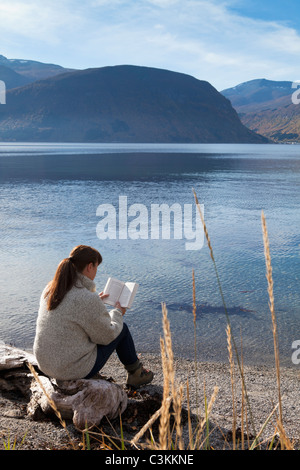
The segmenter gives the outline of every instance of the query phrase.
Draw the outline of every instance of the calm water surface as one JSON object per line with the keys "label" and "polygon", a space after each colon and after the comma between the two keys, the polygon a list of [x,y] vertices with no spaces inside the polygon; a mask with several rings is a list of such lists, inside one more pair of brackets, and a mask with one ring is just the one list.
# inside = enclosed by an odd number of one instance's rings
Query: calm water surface
{"label": "calm water surface", "polygon": [[111,204],[118,212],[119,196],[126,196],[128,205],[143,204],[149,211],[152,204],[194,204],[193,187],[204,207],[204,214],[214,252],[232,328],[238,344],[242,333],[244,360],[249,363],[273,363],[273,340],[268,300],[261,223],[261,209],[266,213],[273,269],[275,304],[279,334],[281,362],[291,366],[292,342],[300,339],[300,300],[299,277],[300,229],[300,147],[273,145],[219,145],[33,144],[0,143],[0,225],[1,229],[0,306],[0,340],[28,349],[32,346],[40,294],[46,283],[52,278],[58,263],[78,244],[90,244],[102,252],[103,260],[95,281],[100,292],[109,276],[139,282],[140,286],[133,308],[126,313],[126,321],[133,333],[138,351],[159,352],[159,339],[162,334],[161,303],[167,304],[175,354],[194,359],[194,337],[192,307],[192,270],[195,270],[197,311],[197,356],[199,360],[227,361],[226,336],[226,317],[207,243],[199,250],[185,250],[186,239],[137,239],[99,240],[96,231],[100,218],[97,212],[98,205]]}

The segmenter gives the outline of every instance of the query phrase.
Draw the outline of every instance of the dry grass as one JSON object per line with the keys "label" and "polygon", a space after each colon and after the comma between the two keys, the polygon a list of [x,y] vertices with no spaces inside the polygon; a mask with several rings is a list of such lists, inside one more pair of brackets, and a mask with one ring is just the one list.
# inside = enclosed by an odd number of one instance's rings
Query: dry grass
{"label": "dry grass", "polygon": [[268,286],[269,306],[271,314],[272,322],[273,335],[274,345],[274,351],[276,368],[277,382],[278,397],[279,409],[279,421],[282,429],[283,429],[282,404],[281,395],[280,374],[280,370],[279,351],[278,344],[277,323],[275,314],[274,299],[273,286],[272,269],[270,251],[268,234],[265,216],[263,210],[261,215],[262,221],[263,237],[264,245],[264,249],[266,264],[266,274]]}
{"label": "dry grass", "polygon": [[[181,422],[181,418],[183,395],[184,388],[183,384],[176,384],[171,334],[166,305],[163,303],[162,308],[164,339],[161,338],[161,350],[164,379],[164,389],[159,430],[159,450],[168,450],[173,449],[184,450],[183,434],[183,430]],[[215,387],[211,398],[206,410],[205,418],[199,420],[196,428],[193,432],[190,416],[190,410],[188,414],[189,418],[188,423],[189,433],[190,439],[188,448],[194,450],[202,447],[205,440],[203,433],[205,427],[208,423],[209,416],[218,392],[218,387]],[[170,428],[170,406],[171,400],[173,403],[175,426],[173,432]],[[189,387],[187,381],[187,396],[189,396]],[[189,399],[188,401],[188,409],[189,407]]]}
{"label": "dry grass", "polygon": [[235,386],[234,365],[234,361],[232,348],[231,335],[231,329],[229,325],[227,325],[226,332],[227,338],[228,350],[230,369],[231,386],[232,392],[232,408],[233,412],[232,431],[233,448],[235,451],[236,445],[236,426],[237,422],[236,415],[235,391]]}
{"label": "dry grass", "polygon": [[[272,319],[278,398],[278,404],[273,409],[258,433],[255,430],[244,377],[243,358],[239,358],[229,319],[211,242],[208,232],[195,191],[194,192],[195,201],[198,208],[209,250],[214,265],[220,291],[228,323],[226,330],[227,338],[232,396],[232,425],[233,449],[237,448],[236,437],[237,414],[236,405],[236,393],[234,351],[235,351],[238,368],[241,378],[241,391],[242,395],[241,418],[242,437],[241,448],[245,449],[244,432],[244,421],[246,424],[247,436],[249,436],[248,421],[248,411],[255,437],[251,445],[248,437],[248,449],[260,448],[260,436],[278,407],[279,415],[274,433],[279,432],[282,449],[293,449],[292,444],[286,435],[283,424],[282,413],[282,403],[280,387],[280,371],[278,347],[277,328],[274,305],[272,270],[268,236],[265,217],[262,211],[262,225],[268,287],[269,303]],[[160,429],[160,440],[159,445],[161,449],[170,449],[171,437],[170,426],[170,391],[176,410],[176,431],[179,438],[180,448],[182,448],[182,442],[180,430],[180,415],[178,411],[181,401],[182,385],[180,395],[175,386],[175,380],[170,326],[167,317],[167,309],[163,304],[163,325],[165,338],[161,340],[161,349],[164,378],[164,394],[161,412]],[[206,397],[204,391],[205,407],[205,419],[199,420],[197,430],[193,432],[190,420],[188,425],[190,442],[188,448],[201,448],[200,440],[205,424],[208,428],[208,418],[214,402],[217,392],[216,388],[208,406],[206,404]],[[196,341],[196,298],[194,269],[192,273],[193,289],[193,310],[195,357],[195,371],[197,380]],[[187,381],[187,397],[189,403],[189,385]],[[188,405],[188,414],[190,419],[190,410]]]}
{"label": "dry grass", "polygon": [[170,401],[168,400],[170,391],[171,392],[174,412],[176,436],[175,441],[175,445],[179,450],[183,450],[181,419],[182,403],[183,389],[182,385],[177,385],[175,381],[174,361],[171,336],[170,325],[167,315],[167,309],[165,304],[163,304],[162,309],[163,321],[164,339],[161,338],[161,350],[164,378],[164,388],[162,406],[162,410],[159,430],[160,442],[160,449],[165,450],[169,449],[170,447],[172,437],[170,427],[170,415],[169,411]]}

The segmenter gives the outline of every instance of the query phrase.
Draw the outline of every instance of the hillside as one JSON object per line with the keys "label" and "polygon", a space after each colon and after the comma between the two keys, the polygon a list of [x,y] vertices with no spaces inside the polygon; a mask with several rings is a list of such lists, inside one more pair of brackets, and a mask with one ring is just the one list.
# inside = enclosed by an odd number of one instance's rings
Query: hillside
{"label": "hillside", "polygon": [[32,141],[83,142],[237,142],[262,143],[267,140],[244,127],[229,101],[207,82],[196,79],[188,75],[152,68],[125,65],[84,70],[57,75],[7,92],[7,105],[0,107],[0,140]]}
{"label": "hillside", "polygon": [[7,90],[18,87],[23,86],[29,83],[30,83],[31,80],[24,76],[5,66],[1,65],[0,66],[0,80],[4,82]]}
{"label": "hillside", "polygon": [[[11,70],[17,74],[23,77],[27,81],[23,81],[22,85],[42,79],[50,77],[66,72],[71,71],[70,69],[67,69],[55,64],[49,64],[31,60],[17,59],[9,59],[2,55],[0,55],[0,66],[3,66]],[[1,69],[0,72],[0,79],[5,81],[1,74]]]}
{"label": "hillside", "polygon": [[295,93],[296,103],[300,99],[300,89],[292,88],[292,82],[287,81],[283,82],[279,82],[262,79],[249,81],[232,88],[222,91],[222,94],[230,100],[233,106],[238,113],[244,125],[250,129],[276,142],[300,142],[300,105],[293,103],[292,97]]}

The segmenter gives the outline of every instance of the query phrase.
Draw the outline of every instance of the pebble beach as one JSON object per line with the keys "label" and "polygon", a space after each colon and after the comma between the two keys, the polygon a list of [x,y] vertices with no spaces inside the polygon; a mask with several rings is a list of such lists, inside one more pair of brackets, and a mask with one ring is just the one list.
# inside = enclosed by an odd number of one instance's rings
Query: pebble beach
{"label": "pebble beach", "polygon": [[[209,422],[209,444],[212,449],[221,450],[231,450],[233,446],[232,437],[233,423],[233,392],[236,412],[236,422],[235,426],[240,446],[241,438],[240,430],[244,431],[246,440],[246,418],[242,427],[241,416],[245,416],[245,407],[242,413],[242,405],[246,406],[241,394],[241,382],[238,367],[234,372],[234,393],[232,389],[232,383],[229,364],[200,362],[174,357],[174,363],[176,385],[183,384],[184,394],[182,406],[185,411],[189,410],[192,419],[192,423],[196,423],[198,418],[204,417],[204,396],[208,402],[217,388],[217,394],[210,413]],[[64,450],[69,448],[69,437],[58,421],[48,419],[37,421],[33,421],[26,416],[26,402],[14,394],[0,393],[0,448],[5,448],[8,442],[16,441],[16,447],[25,450],[38,450],[53,449]],[[278,391],[275,367],[251,366],[244,366],[244,376],[250,410],[247,410],[248,436],[253,436],[253,432],[259,433],[263,427],[265,422],[278,403]],[[284,429],[295,450],[299,449],[300,435],[300,409],[299,396],[300,370],[296,367],[290,368],[281,368],[280,373],[281,394]],[[160,355],[146,353],[141,355],[141,359],[144,365],[152,369],[155,374],[153,382],[139,390],[150,395],[162,395],[164,379]],[[113,379],[117,384],[124,385],[126,378],[126,374],[116,355],[113,355],[102,370],[102,375]],[[261,440],[266,443],[274,436],[278,406],[261,433]],[[67,428],[69,433],[75,441],[80,443],[82,437],[69,421]],[[183,435],[185,450],[189,448],[190,437],[187,422],[183,426]],[[124,437],[128,444],[127,450],[131,449],[129,442],[133,435],[125,432]],[[188,388],[189,400],[187,400],[187,382]]]}

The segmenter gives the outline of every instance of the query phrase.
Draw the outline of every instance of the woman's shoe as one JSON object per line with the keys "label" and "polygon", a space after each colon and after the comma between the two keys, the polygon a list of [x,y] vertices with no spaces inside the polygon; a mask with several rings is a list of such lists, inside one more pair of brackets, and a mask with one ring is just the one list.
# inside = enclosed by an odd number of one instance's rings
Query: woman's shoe
{"label": "woman's shoe", "polygon": [[145,385],[149,383],[153,380],[154,375],[153,372],[144,368],[141,363],[140,363],[138,367],[135,371],[132,372],[128,371],[127,381],[127,385],[133,388],[137,388],[143,385]]}

